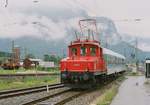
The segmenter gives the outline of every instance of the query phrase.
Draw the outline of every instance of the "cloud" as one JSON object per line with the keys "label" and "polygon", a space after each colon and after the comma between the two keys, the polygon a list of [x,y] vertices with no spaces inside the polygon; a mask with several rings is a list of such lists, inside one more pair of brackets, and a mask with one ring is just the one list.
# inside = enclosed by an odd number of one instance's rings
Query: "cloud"
{"label": "cloud", "polygon": [[17,38],[25,36],[44,37],[42,38],[49,39],[49,38],[52,39],[61,38],[65,36],[66,35],[66,31],[65,28],[64,23],[60,22],[53,22],[51,19],[44,16],[39,17],[35,15],[27,15],[19,13],[13,13],[11,14],[6,14],[4,17],[4,14],[0,15],[0,34],[1,32],[0,38]]}
{"label": "cloud", "polygon": [[47,40],[52,40],[61,39],[68,35],[67,30],[71,29],[73,27],[77,27],[77,25],[79,18],[81,18],[82,15],[86,15],[83,10],[80,6],[72,4],[75,2],[68,0],[64,0],[63,2],[60,0],[54,0],[56,1],[50,0],[40,1],[36,3],[35,3],[31,0],[25,0],[21,1],[19,0],[15,0],[13,1],[9,0],[7,8],[4,7],[5,3],[4,1],[0,3],[1,4],[0,9],[0,38],[14,38],[12,39],[19,38],[25,36],[31,36],[39,38],[43,38]]}
{"label": "cloud", "polygon": [[119,33],[127,33],[131,36],[134,37],[145,38],[149,38],[150,30],[149,32],[150,22],[149,20],[145,18],[146,19],[140,20],[142,21],[136,22],[132,21],[132,20],[128,22],[126,22],[123,23],[123,22],[118,23],[116,22],[118,24],[116,25]]}
{"label": "cloud", "polygon": [[18,13],[11,13],[13,14],[0,15],[0,34],[1,32],[0,38],[17,38],[27,36],[31,36],[39,38],[42,38],[48,40],[52,40],[61,39],[67,36],[67,28],[69,31],[72,27],[77,28],[78,26],[78,22],[79,18],[73,18],[66,20],[60,20],[56,22],[49,18],[45,16],[37,17],[39,16],[33,15],[29,15]]}
{"label": "cloud", "polygon": [[150,48],[149,43],[142,43],[138,45],[138,48],[142,49],[144,51],[150,51]]}
{"label": "cloud", "polygon": [[83,15],[86,15],[85,11],[77,4],[74,4],[74,1],[68,0],[43,0],[45,1],[41,0],[37,0],[39,1],[36,3],[32,1],[34,0],[15,0],[11,1],[13,0],[8,0],[9,2],[7,8],[3,8],[5,7],[3,6],[0,7],[0,12],[6,12],[4,11],[15,12],[13,13],[19,12],[25,14],[31,15],[35,14],[40,16],[44,16],[42,15],[55,19],[62,19],[75,17]]}
{"label": "cloud", "polygon": [[[94,16],[102,16],[110,18],[115,21],[116,26],[119,33],[123,34],[126,33],[130,35],[132,37],[145,38],[149,38],[150,31],[149,30],[150,24],[149,17],[150,19],[150,14],[147,12],[150,8],[149,4],[150,2],[149,0],[112,0],[114,1],[106,0],[40,0],[36,3],[31,0],[8,0],[8,4],[6,9],[5,6],[5,0],[1,0],[0,3],[0,38],[18,38],[24,36],[30,36],[52,40],[60,39],[64,38],[68,35],[67,30],[72,29],[72,27],[77,28],[77,24],[75,22],[81,18],[81,17]],[[136,18],[140,18],[143,19],[139,22],[135,22],[134,19]],[[128,19],[130,20],[126,22],[125,22],[121,20]],[[105,29],[108,27],[102,27]],[[113,34],[114,37],[117,34]]]}

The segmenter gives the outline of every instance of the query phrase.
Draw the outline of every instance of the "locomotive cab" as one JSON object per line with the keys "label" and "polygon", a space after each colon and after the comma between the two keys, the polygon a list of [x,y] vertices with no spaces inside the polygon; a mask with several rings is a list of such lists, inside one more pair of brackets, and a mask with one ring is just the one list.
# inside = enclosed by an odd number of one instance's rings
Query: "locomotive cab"
{"label": "locomotive cab", "polygon": [[78,41],[80,42],[75,42],[71,43],[71,45],[69,47],[69,54],[68,58],[66,58],[61,61],[61,69],[62,71],[66,71],[68,70],[74,72],[83,72],[88,71],[90,72],[94,70],[96,71],[97,69],[101,69],[102,72],[102,69],[100,65],[99,64],[99,63],[103,63],[102,48],[99,47],[99,43],[87,41],[85,42],[81,41],[83,42]]}
{"label": "locomotive cab", "polygon": [[89,83],[92,79],[93,80],[95,75],[100,75],[106,73],[106,69],[104,65],[105,65],[102,54],[102,48],[100,46],[99,42],[95,41],[91,41],[87,40],[85,41],[79,41],[71,42],[71,43],[68,47],[69,52],[69,56],[61,61],[61,81],[64,83],[87,83],[85,82]]}

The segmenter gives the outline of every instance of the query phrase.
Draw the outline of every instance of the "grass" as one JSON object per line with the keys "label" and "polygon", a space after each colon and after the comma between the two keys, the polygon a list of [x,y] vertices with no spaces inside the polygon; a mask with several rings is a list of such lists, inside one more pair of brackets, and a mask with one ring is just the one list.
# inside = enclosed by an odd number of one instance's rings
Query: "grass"
{"label": "grass", "polygon": [[24,72],[24,70],[20,69],[21,70],[5,70],[1,69],[0,72],[0,74],[14,74],[18,72],[19,71],[20,72]]}
{"label": "grass", "polygon": [[144,84],[150,84],[150,82],[149,81],[145,81]]}
{"label": "grass", "polygon": [[58,83],[60,80],[58,76],[50,76],[38,77],[35,76],[31,77],[18,78],[10,79],[0,79],[0,90],[14,89],[19,88],[23,88],[37,86],[43,85],[50,84]]}
{"label": "grass", "polygon": [[91,105],[110,105],[113,99],[116,95],[118,93],[118,89],[123,80],[127,79],[123,76],[122,76],[120,77],[116,80],[109,85],[111,86],[107,86],[103,88],[100,90],[102,94],[95,100],[93,101]]}
{"label": "grass", "polygon": [[105,92],[100,98],[97,105],[110,105],[110,104],[114,97],[117,93],[118,91],[118,87],[114,85],[113,84],[112,88],[106,91]]}
{"label": "grass", "polygon": [[[12,79],[11,77],[11,79],[7,78],[8,79],[2,78],[0,78],[0,90],[12,89],[21,88],[31,87],[36,86],[50,84],[58,83],[60,81],[58,76],[48,76],[38,77],[34,76],[30,77],[29,76],[27,77],[17,77]],[[22,68],[21,68],[17,70],[4,70],[0,69],[0,74],[10,74],[25,73],[34,73],[39,72],[37,73],[41,72],[40,73],[44,72],[51,73],[57,73],[61,72],[59,70],[59,68],[53,68],[45,69],[37,68],[37,71],[36,69],[26,70]]]}
{"label": "grass", "polygon": [[140,76],[145,75],[143,73],[139,72],[128,72],[127,75],[130,76]]}
{"label": "grass", "polygon": [[50,68],[46,68],[38,67],[37,70],[41,71],[45,71],[55,73],[59,73],[60,72],[59,67]]}
{"label": "grass", "polygon": [[10,74],[23,73],[31,73],[32,72],[33,73],[37,71],[39,72],[43,72],[54,73],[60,73],[59,68],[51,68],[45,69],[38,67],[39,68],[35,69],[26,70],[22,68],[21,68],[17,70],[6,70],[0,69],[0,74]]}
{"label": "grass", "polygon": [[148,79],[146,79],[144,83],[145,85],[149,85],[150,84],[150,80]]}

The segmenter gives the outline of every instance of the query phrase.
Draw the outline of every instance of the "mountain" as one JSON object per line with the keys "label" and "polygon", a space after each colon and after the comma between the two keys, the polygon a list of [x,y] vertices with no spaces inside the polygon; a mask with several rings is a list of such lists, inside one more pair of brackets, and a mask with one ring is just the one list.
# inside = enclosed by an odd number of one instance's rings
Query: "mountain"
{"label": "mountain", "polygon": [[[21,49],[21,56],[23,57],[25,54],[25,48],[26,48],[28,53],[30,53],[34,55],[38,58],[42,58],[44,54],[55,54],[61,56],[63,56],[63,53],[67,54],[67,46],[75,37],[74,33],[70,30],[66,29],[67,31],[67,35],[65,38],[53,40],[49,39],[50,40],[46,40],[46,38],[25,37],[14,39],[16,45],[19,45]],[[117,31],[117,30],[113,21],[108,18],[104,17],[95,17],[98,23],[99,40],[101,41],[102,46],[106,47],[106,41],[108,45],[107,47],[115,51],[124,55],[129,59],[131,59],[131,54],[134,53],[134,49],[133,46],[129,46],[129,45],[121,41],[120,40],[120,35]],[[11,52],[12,40],[13,39],[8,39],[4,38],[6,39],[0,39],[0,50],[3,51]],[[146,56],[149,56],[150,58],[150,53],[148,52],[143,52],[142,50],[138,49],[138,57],[140,60],[144,60]],[[45,35],[44,37],[46,37]]]}
{"label": "mountain", "polygon": [[[34,55],[38,58],[42,58],[44,54],[54,54],[59,55],[61,56],[63,51],[63,47],[65,51],[67,49],[65,49],[67,45],[68,44],[64,44],[63,40],[61,41],[55,42],[57,41],[47,41],[42,39],[30,37],[21,37],[23,38],[19,38],[14,40],[15,44],[15,45],[19,45],[19,46],[21,50],[21,56],[23,57],[25,54],[25,48],[28,54],[29,53],[30,53]],[[0,50],[2,51],[11,52],[12,44],[12,40],[10,39],[0,39]]]}
{"label": "mountain", "polygon": [[136,57],[135,54],[137,50],[137,58],[139,61],[143,61],[146,57],[147,56],[149,56],[150,54],[147,53],[137,48],[136,50],[135,47],[125,42],[122,42],[118,43],[119,44],[109,46],[110,50],[111,48],[112,50],[117,52],[125,56],[128,61],[134,61]]}

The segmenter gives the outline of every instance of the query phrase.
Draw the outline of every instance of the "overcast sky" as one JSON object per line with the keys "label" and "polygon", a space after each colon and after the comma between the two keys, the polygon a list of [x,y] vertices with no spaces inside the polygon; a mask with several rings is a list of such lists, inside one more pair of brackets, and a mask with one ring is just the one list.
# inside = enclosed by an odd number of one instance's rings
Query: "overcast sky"
{"label": "overcast sky", "polygon": [[[83,17],[88,15],[91,16],[102,16],[107,17],[111,19],[115,22],[117,29],[118,32],[122,35],[128,34],[132,37],[136,37],[139,39],[139,43],[138,47],[144,50],[145,51],[150,51],[150,45],[149,47],[150,41],[149,42],[150,36],[150,28],[149,30],[150,24],[150,12],[149,14],[150,6],[150,1],[148,0],[8,0],[8,4],[7,5],[6,0],[0,0],[0,38],[16,38],[24,36],[32,36],[36,37],[45,38],[45,36],[50,39],[54,40],[64,38],[66,35],[66,28],[70,26],[69,25],[73,26],[77,26],[76,25],[77,20]],[[134,19],[141,19],[141,21],[134,21]],[[129,21],[124,21],[124,20],[128,20]],[[43,28],[40,27],[42,26]]]}

